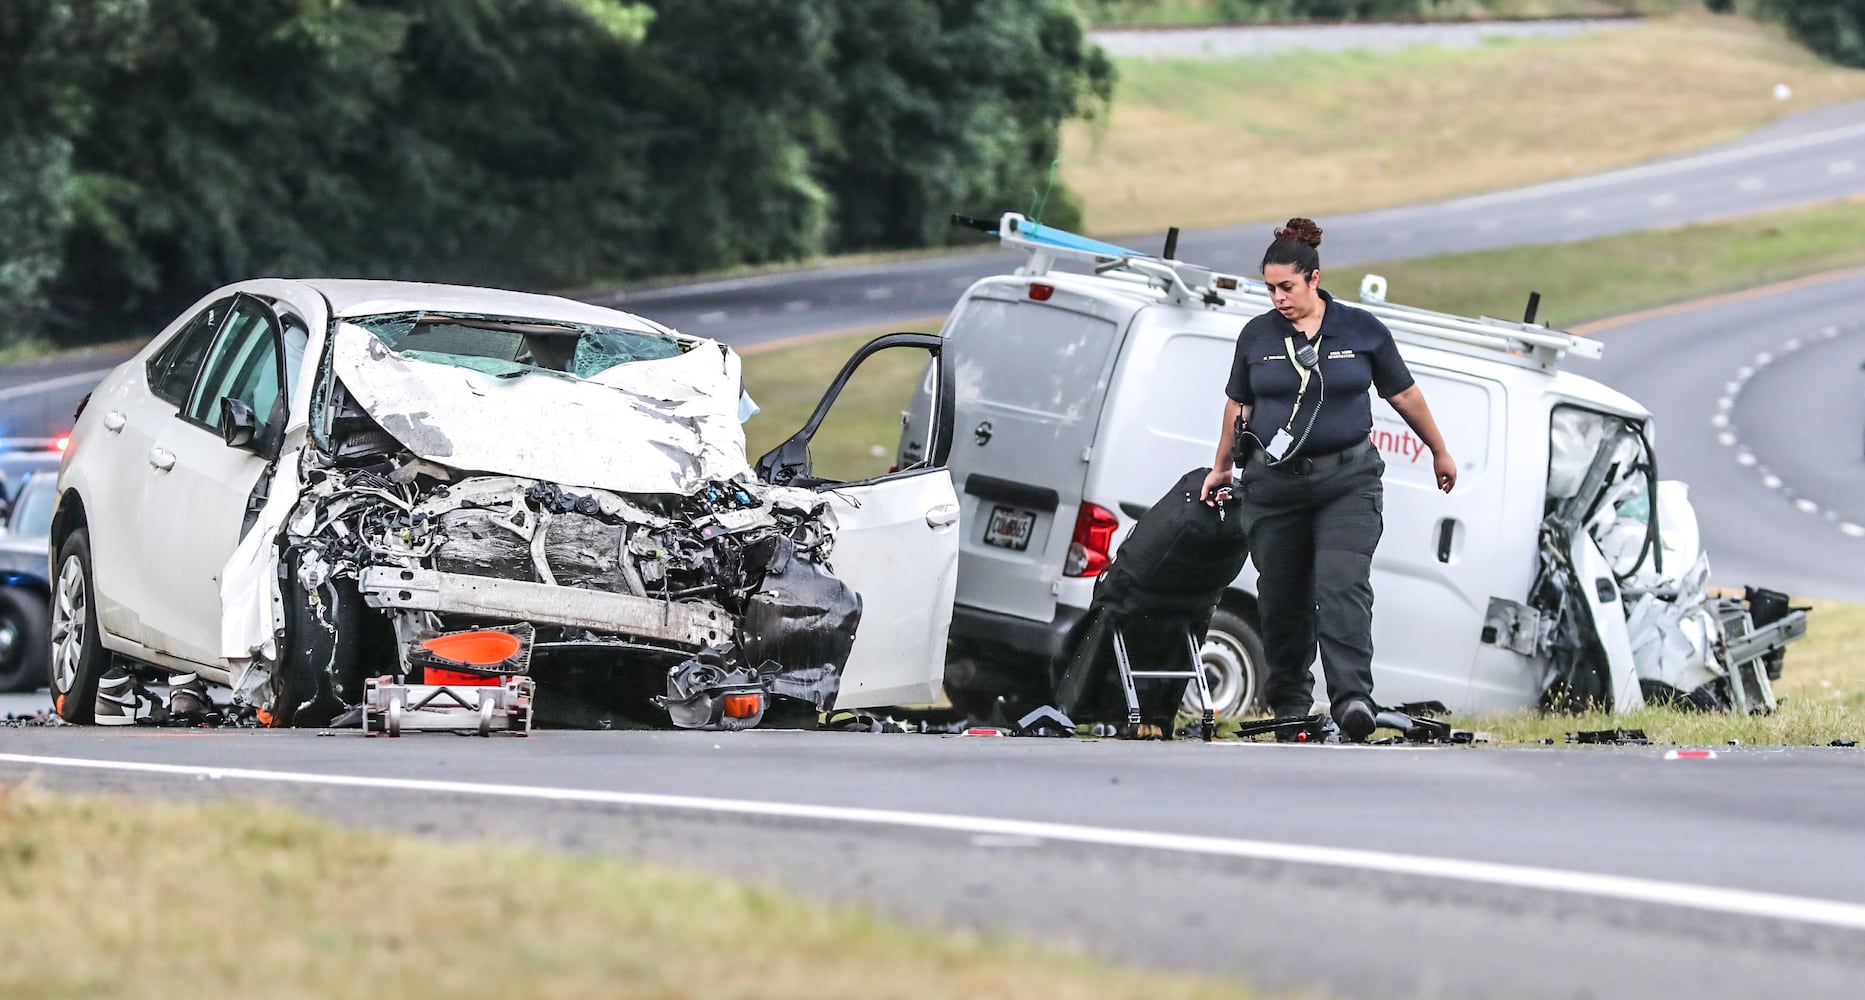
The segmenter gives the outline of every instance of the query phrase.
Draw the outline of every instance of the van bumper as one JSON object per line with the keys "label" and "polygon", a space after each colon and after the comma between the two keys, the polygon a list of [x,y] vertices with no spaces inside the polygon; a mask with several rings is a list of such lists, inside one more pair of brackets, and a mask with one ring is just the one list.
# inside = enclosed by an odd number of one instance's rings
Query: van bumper
{"label": "van bumper", "polygon": [[950,633],[951,637],[971,643],[984,643],[1009,647],[1017,652],[1053,660],[1066,651],[1068,639],[1075,627],[1086,615],[1086,609],[1057,604],[1053,621],[1043,622],[1017,616],[955,604]]}

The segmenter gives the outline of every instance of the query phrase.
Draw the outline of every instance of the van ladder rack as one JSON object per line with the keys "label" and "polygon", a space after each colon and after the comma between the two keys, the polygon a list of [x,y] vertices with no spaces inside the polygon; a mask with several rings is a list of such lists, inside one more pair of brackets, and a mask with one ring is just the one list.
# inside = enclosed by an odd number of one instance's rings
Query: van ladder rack
{"label": "van ladder rack", "polygon": [[[1097,275],[1119,271],[1142,278],[1163,289],[1167,298],[1176,304],[1253,315],[1273,308],[1266,285],[1256,278],[1226,273],[1176,259],[1164,258],[1034,222],[1017,213],[1004,213],[994,231],[988,222],[955,216],[952,222],[997,236],[1002,246],[1027,252],[1030,258],[1016,273],[1033,277],[1045,275],[1060,261],[1088,264]],[[1565,356],[1599,359],[1604,345],[1599,341],[1527,323],[1486,317],[1472,318],[1384,301],[1385,279],[1370,274],[1362,286],[1358,306],[1379,317],[1401,339],[1467,354],[1501,358],[1512,363],[1546,371],[1558,369]]]}

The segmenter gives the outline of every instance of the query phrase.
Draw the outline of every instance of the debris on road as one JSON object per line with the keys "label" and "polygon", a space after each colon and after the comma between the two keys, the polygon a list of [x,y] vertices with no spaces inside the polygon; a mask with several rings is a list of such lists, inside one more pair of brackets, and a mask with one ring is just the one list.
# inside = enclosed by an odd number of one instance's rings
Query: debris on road
{"label": "debris on road", "polygon": [[1608,729],[1604,730],[1583,731],[1568,733],[1565,738],[1565,743],[1576,744],[1645,745],[1650,743],[1643,729]]}

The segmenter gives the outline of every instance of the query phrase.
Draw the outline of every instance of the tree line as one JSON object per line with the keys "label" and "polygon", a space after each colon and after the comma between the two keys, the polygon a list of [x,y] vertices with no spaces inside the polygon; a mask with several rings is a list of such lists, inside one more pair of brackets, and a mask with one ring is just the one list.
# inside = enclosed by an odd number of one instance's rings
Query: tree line
{"label": "tree line", "polygon": [[70,345],[140,335],[209,288],[231,280],[268,274],[378,276],[546,289],[946,241],[948,212],[987,214],[1044,201],[1047,221],[1073,225],[1080,215],[1066,191],[1048,192],[1061,122],[1102,110],[1113,92],[1112,64],[1089,41],[1071,0],[111,0],[9,0],[0,10],[0,339],[31,335]]}

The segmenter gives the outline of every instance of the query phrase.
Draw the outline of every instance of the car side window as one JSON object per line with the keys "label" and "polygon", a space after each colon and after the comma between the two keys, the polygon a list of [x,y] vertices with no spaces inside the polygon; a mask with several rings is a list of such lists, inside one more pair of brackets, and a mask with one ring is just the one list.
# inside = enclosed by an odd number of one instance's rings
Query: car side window
{"label": "car side window", "polygon": [[197,380],[186,410],[187,418],[218,430],[222,422],[221,398],[232,397],[247,403],[261,420],[266,419],[279,397],[278,333],[272,313],[253,299],[242,298],[235,300],[207,356],[201,377]]}
{"label": "car side window", "polygon": [[189,321],[187,325],[147,362],[146,371],[149,388],[153,394],[178,407],[186,403],[197,373],[218,326],[234,302],[230,298],[215,302]]}

